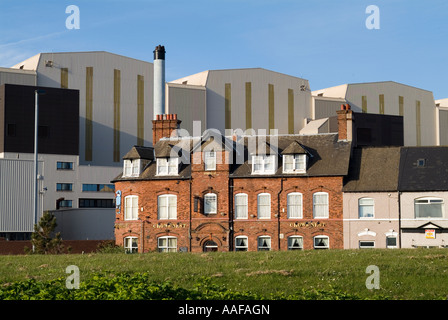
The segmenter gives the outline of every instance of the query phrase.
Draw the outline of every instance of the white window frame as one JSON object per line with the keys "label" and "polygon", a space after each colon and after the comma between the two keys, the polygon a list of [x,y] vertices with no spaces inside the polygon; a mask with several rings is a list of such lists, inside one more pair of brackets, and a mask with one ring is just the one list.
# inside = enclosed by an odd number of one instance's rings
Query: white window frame
{"label": "white window frame", "polygon": [[[329,194],[326,192],[317,192],[313,194],[313,218],[316,219],[325,219],[329,218]],[[314,198],[317,196],[324,196],[322,195],[326,195],[326,203],[320,204],[321,203],[316,203],[316,199]],[[321,205],[324,209],[324,215],[322,216],[317,216],[317,208],[320,207]]]}
{"label": "white window frame", "polygon": [[[127,236],[129,237],[125,237],[123,241],[124,241],[124,245],[125,253],[137,253],[138,251],[138,238],[134,236]],[[136,241],[136,243],[133,242],[134,238]],[[135,244],[136,246],[133,245]]]}
{"label": "white window frame", "polygon": [[[389,235],[387,236],[386,237],[386,248],[398,248],[398,240],[397,236],[393,235]],[[395,245],[388,245],[388,239],[395,239]]]}
{"label": "white window frame", "polygon": [[[318,235],[313,237],[313,245],[314,249],[329,249],[330,247],[329,237],[324,235]],[[327,245],[325,246],[316,246],[316,240],[319,239],[326,239],[327,241]]]}
{"label": "white window frame", "polygon": [[[138,200],[138,196],[134,195],[129,195],[124,198],[124,220],[138,220],[138,213],[139,209]],[[136,200],[135,204],[134,200]]]}
{"label": "white window frame", "polygon": [[[271,251],[271,237],[269,236],[259,236],[257,239],[257,245],[258,251]],[[267,242],[265,242],[269,245],[266,247],[262,246],[260,242],[262,241],[266,241],[267,239]]]}
{"label": "white window frame", "polygon": [[[304,237],[295,235],[293,236],[289,236],[287,240],[288,240],[288,250],[303,250],[303,238]],[[292,244],[292,243],[294,239],[298,239],[301,244],[301,246],[299,247],[294,247]]]}
{"label": "white window frame", "polygon": [[[286,154],[288,155],[283,155],[283,173],[306,173],[307,161],[307,156],[304,154]],[[287,164],[291,164],[291,169],[287,168]]]}
{"label": "white window frame", "polygon": [[[217,212],[217,194],[213,193],[208,193],[204,195],[204,214],[216,214]],[[213,202],[215,203],[211,205],[210,205],[210,201]]]}
{"label": "white window frame", "polygon": [[124,160],[123,171],[123,177],[137,177],[140,175],[141,167],[141,163],[140,159],[126,159],[128,160]]}
{"label": "white window frame", "polygon": [[217,153],[214,151],[204,151],[204,170],[207,171],[212,171],[216,170],[216,165],[217,161],[216,160]]}
{"label": "white window frame", "polygon": [[[363,197],[358,199],[358,218],[361,219],[373,219],[375,216],[375,202],[373,198]],[[368,216],[361,216],[361,207],[372,207],[373,214],[374,215],[370,217]],[[371,200],[372,202],[372,204],[363,204],[360,202],[364,201],[368,201],[366,200]]]}
{"label": "white window frame", "polygon": [[[163,236],[157,238],[157,246],[158,252],[177,252],[177,237],[171,236]],[[170,246],[170,240],[171,240],[174,239],[175,241],[176,246]],[[166,240],[166,244],[165,246],[161,246],[160,243],[161,240]]]}
{"label": "white window frame", "polygon": [[[176,220],[177,218],[177,195],[169,194],[162,194],[164,195],[159,195],[157,199],[157,207],[158,219],[161,220]],[[166,206],[161,207],[161,201],[166,198]],[[174,204],[169,200],[174,199]]]}
{"label": "white window frame", "polygon": [[[445,202],[443,198],[433,197],[421,197],[419,198],[415,198],[414,201],[414,218],[419,220],[438,219],[444,219],[445,215]],[[430,205],[432,201],[434,203],[440,204],[441,208],[441,217],[417,217],[417,201],[427,201],[426,204]],[[425,203],[422,202],[418,204],[424,205]]]}
{"label": "white window frame", "polygon": [[[248,237],[246,236],[239,236],[235,237],[235,251],[248,251]],[[239,239],[244,239],[246,244],[245,246],[239,245],[237,245]]]}
{"label": "white window frame", "polygon": [[179,159],[175,157],[169,157],[165,158],[157,158],[157,176],[167,176],[178,175],[179,163]]}
{"label": "white window frame", "polygon": [[[359,249],[374,249],[375,247],[375,241],[373,240],[359,240]],[[362,244],[365,243],[373,243],[373,246],[366,246]]]}
{"label": "white window frame", "polygon": [[[238,193],[234,195],[235,207],[235,219],[248,219],[248,195],[245,193]],[[238,199],[244,199],[244,203],[237,203],[239,202]],[[238,214],[238,213],[242,211],[242,214]]]}
{"label": "white window frame", "polygon": [[[302,193],[296,192],[292,192],[287,194],[287,218],[290,219],[302,219],[303,217],[303,197]],[[290,198],[291,200],[293,196],[300,196],[300,203],[298,204],[291,204],[290,202]],[[299,212],[297,216],[292,216],[292,208],[294,207],[298,207],[298,210]]]}
{"label": "white window frame", "polygon": [[[252,174],[261,174],[259,175],[268,174],[275,174],[276,168],[276,155],[253,155],[252,158]],[[271,168],[266,169],[266,165],[269,163],[271,164]],[[260,165],[260,169],[256,171],[256,165]]]}
{"label": "white window frame", "polygon": [[[261,193],[257,195],[257,215],[258,219],[271,219],[271,194],[269,193]],[[268,199],[269,204],[261,204],[260,201],[262,197],[267,197]],[[266,213],[263,213],[263,211],[266,211]]]}

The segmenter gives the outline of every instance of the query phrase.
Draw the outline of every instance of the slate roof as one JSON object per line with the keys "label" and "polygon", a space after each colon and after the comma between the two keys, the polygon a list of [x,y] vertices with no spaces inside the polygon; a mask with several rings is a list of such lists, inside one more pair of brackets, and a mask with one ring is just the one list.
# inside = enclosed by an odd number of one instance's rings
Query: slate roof
{"label": "slate roof", "polygon": [[[399,181],[399,191],[448,191],[448,147],[439,146],[437,147],[402,147],[401,150],[400,172]],[[418,166],[417,164],[418,160],[424,160],[424,166]]]}
{"label": "slate roof", "polygon": [[154,148],[150,147],[139,146],[135,146],[131,148],[131,149],[123,158],[124,160],[129,159],[140,159],[153,160],[154,158]]}
{"label": "slate roof", "polygon": [[345,177],[343,191],[346,192],[377,192],[398,191],[398,183],[400,156],[400,147],[360,147],[354,148],[351,161],[348,175]]}

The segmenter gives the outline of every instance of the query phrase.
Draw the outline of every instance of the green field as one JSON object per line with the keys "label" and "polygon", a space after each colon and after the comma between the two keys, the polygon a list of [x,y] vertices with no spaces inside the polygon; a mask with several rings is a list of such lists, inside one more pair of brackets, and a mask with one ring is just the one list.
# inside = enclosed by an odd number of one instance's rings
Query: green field
{"label": "green field", "polygon": [[[79,268],[81,288],[87,283],[91,286],[105,277],[110,280],[120,276],[122,285],[126,280],[126,290],[131,291],[133,286],[138,287],[143,290],[139,281],[149,281],[172,289],[195,290],[207,294],[207,290],[221,292],[223,298],[240,297],[269,299],[283,297],[287,299],[423,299],[427,300],[448,299],[448,251],[444,249],[401,249],[397,250],[375,249],[365,250],[336,250],[269,252],[189,253],[155,253],[139,254],[101,253],[89,254],[0,256],[0,291],[4,293],[16,283],[28,283],[27,288],[39,284],[56,285],[52,280],[59,279],[59,284],[65,291],[65,279],[70,275],[65,273],[67,265],[75,265]],[[366,268],[370,265],[378,266],[380,289],[366,289],[366,279],[371,275],[366,273]],[[94,290],[119,290],[117,285],[112,282]],[[246,295],[226,296],[223,292],[230,292]],[[123,274],[132,275],[136,273],[137,277],[128,276],[124,281]],[[126,292],[122,292],[120,298],[126,298]],[[155,295],[156,300],[164,297]]]}

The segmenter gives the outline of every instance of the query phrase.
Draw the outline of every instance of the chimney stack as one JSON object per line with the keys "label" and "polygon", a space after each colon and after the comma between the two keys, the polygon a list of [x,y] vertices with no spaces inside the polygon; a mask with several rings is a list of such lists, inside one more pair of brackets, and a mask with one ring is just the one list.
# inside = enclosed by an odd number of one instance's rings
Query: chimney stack
{"label": "chimney stack", "polygon": [[152,121],[153,125],[153,146],[162,138],[169,138],[175,130],[179,129],[181,121],[177,119],[177,114],[158,114],[155,120]]}
{"label": "chimney stack", "polygon": [[338,125],[338,139],[341,140],[353,141],[353,112],[349,104],[342,104],[341,106],[341,110],[336,111],[337,115]]}
{"label": "chimney stack", "polygon": [[153,85],[154,91],[153,96],[154,94],[154,104],[153,102],[154,113],[153,120],[157,120],[157,115],[161,115],[165,114],[165,54],[166,52],[164,46],[160,45],[155,48],[154,52],[154,81]]}

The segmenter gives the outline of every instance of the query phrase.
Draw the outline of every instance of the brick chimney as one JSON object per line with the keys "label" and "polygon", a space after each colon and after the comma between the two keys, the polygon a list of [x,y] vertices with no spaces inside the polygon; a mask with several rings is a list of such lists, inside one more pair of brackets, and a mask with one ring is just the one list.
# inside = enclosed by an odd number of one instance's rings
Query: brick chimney
{"label": "brick chimney", "polygon": [[181,121],[177,119],[177,114],[161,114],[156,116],[156,120],[152,120],[153,126],[153,146],[162,138],[166,137],[170,137],[174,130],[179,129]]}
{"label": "brick chimney", "polygon": [[349,104],[342,104],[341,106],[341,110],[335,111],[337,112],[338,128],[338,138],[339,140],[343,140],[352,141],[353,139],[353,112]]}

